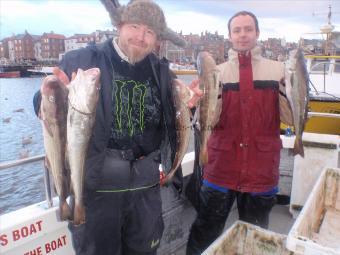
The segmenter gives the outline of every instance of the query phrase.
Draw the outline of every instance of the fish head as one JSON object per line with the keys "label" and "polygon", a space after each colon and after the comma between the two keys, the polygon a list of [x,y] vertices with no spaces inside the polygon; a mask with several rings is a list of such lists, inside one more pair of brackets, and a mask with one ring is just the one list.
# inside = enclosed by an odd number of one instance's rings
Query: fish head
{"label": "fish head", "polygon": [[42,119],[55,119],[57,118],[57,114],[58,104],[64,104],[65,102],[66,101],[61,101],[58,99],[62,98],[64,86],[58,78],[58,77],[54,75],[50,75],[44,78],[40,91],[42,96],[41,105],[41,111]]}
{"label": "fish head", "polygon": [[297,49],[294,49],[289,52],[289,57],[287,62],[286,63],[286,68],[289,70],[294,71],[296,69],[297,53]]}
{"label": "fish head", "polygon": [[83,112],[90,113],[94,112],[99,95],[100,83],[100,72],[99,68],[92,68],[85,71],[81,69],[78,69],[77,74],[74,80],[70,84],[70,88],[69,98],[71,105],[78,110]]}
{"label": "fish head", "polygon": [[209,56],[209,53],[205,51],[202,51],[201,53],[200,51],[197,57],[197,71],[199,76],[202,76],[204,72],[204,63]]}
{"label": "fish head", "polygon": [[175,97],[175,100],[178,101],[182,102],[185,104],[187,104],[190,99],[191,99],[192,95],[191,93],[193,93],[184,83],[177,79],[174,79],[173,82],[173,93]]}
{"label": "fish head", "polygon": [[197,67],[199,79],[200,81],[199,87],[205,94],[206,86],[207,85],[203,85],[208,82],[208,80],[212,79],[214,75],[215,72],[216,74],[216,64],[214,59],[210,53],[206,51],[205,51],[198,53],[197,62]]}
{"label": "fish head", "polygon": [[[301,78],[305,80],[303,81],[308,83],[307,84],[309,83],[309,76],[306,65],[306,61],[304,56],[303,51],[301,48],[298,48],[296,54],[296,62],[297,68],[301,74],[302,77]],[[308,85],[306,86],[308,87]]]}

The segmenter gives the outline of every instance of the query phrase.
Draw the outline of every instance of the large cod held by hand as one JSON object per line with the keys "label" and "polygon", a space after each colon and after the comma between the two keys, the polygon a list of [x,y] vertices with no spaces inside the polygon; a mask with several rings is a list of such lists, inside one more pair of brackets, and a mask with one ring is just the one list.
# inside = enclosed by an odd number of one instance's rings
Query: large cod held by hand
{"label": "large cod held by hand", "polygon": [[288,61],[286,65],[285,76],[285,82],[287,97],[292,109],[295,135],[296,135],[293,151],[294,155],[298,154],[304,157],[304,150],[302,142],[302,136],[307,118],[309,97],[308,90],[309,76],[306,67],[302,50],[299,48],[290,52],[290,56]]}
{"label": "large cod held by hand", "polygon": [[204,166],[208,161],[208,153],[207,146],[208,140],[213,129],[218,122],[221,110],[221,105],[218,100],[221,93],[221,88],[219,80],[219,72],[216,66],[215,60],[213,58],[208,52],[199,52],[197,59],[197,65],[199,80],[199,87],[203,92],[203,96],[199,104],[198,115],[200,135],[200,151],[199,160],[200,166]]}
{"label": "large cod held by hand", "polygon": [[59,198],[60,220],[67,220],[71,218],[71,211],[69,206],[66,201],[69,194],[69,171],[66,166],[65,152],[66,148],[66,130],[67,108],[67,96],[68,94],[66,86],[54,75],[49,75],[44,79],[40,90],[41,94],[40,116],[42,124],[45,153],[46,153],[45,160],[45,165],[49,170],[52,175],[56,192]]}
{"label": "large cod held by hand", "polygon": [[68,98],[69,103],[68,107],[67,122],[67,151],[71,174],[71,187],[74,194],[74,202],[75,200],[73,223],[77,225],[85,223],[85,209],[83,203],[83,190],[85,171],[85,159],[87,152],[89,141],[91,136],[96,114],[96,108],[99,97],[100,82],[100,70],[97,68],[93,68],[85,71],[79,69],[75,77],[68,86],[69,91]]}
{"label": "large cod held by hand", "polygon": [[190,110],[187,105],[190,98],[190,94],[189,90],[181,85],[177,79],[173,79],[172,89],[176,113],[176,124],[175,122],[177,139],[176,148],[176,152],[174,161],[172,166],[169,172],[165,178],[163,182],[168,183],[172,178],[176,172],[180,165],[187,151],[189,145],[191,129],[192,125],[190,120],[191,114]]}

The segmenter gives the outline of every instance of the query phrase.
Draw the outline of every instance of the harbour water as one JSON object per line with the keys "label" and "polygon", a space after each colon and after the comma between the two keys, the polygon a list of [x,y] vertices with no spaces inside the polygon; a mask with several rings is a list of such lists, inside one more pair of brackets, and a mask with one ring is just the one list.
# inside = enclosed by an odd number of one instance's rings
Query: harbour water
{"label": "harbour water", "polygon": [[[34,93],[38,90],[41,84],[43,77],[37,77],[33,78],[22,78],[0,79],[0,163],[19,159],[21,157],[29,157],[43,154],[44,152],[42,141],[42,133],[40,121],[36,116],[34,112],[32,101]],[[43,167],[43,161],[32,163],[10,168],[0,171],[0,214],[1,214],[24,207],[32,203],[38,202],[44,200]]]}
{"label": "harbour water", "polygon": [[[34,78],[22,78],[0,79],[0,161],[1,163],[19,159],[21,157],[26,156],[30,157],[44,154],[42,131],[41,124],[34,112],[32,101],[34,94],[40,87],[43,77],[36,77]],[[34,163],[29,163],[21,166],[9,168],[0,171],[0,214],[7,213],[41,201],[45,199],[44,182],[43,161],[39,161]],[[188,84],[194,77],[190,75],[178,77]],[[8,122],[5,121],[10,118]]]}

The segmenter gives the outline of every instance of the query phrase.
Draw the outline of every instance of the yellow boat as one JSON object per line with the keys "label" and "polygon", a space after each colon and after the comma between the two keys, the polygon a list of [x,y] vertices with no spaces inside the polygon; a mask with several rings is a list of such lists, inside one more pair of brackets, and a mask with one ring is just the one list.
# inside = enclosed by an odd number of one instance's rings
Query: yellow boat
{"label": "yellow boat", "polygon": [[310,85],[310,93],[309,112],[331,114],[327,117],[323,116],[314,116],[310,117],[306,124],[305,131],[309,132],[327,134],[333,134],[340,135],[340,56],[333,55],[329,56],[306,55],[305,57],[307,61],[307,70],[309,71]]}
{"label": "yellow boat", "polygon": [[[320,28],[320,32],[316,33],[311,33],[315,39],[315,34],[323,36],[317,42],[317,44],[313,44],[313,40],[309,40],[301,39],[299,45],[304,49],[307,69],[309,75],[310,85],[309,98],[310,96],[309,107],[309,118],[303,131],[315,133],[340,135],[340,32],[333,31],[334,27],[331,23],[331,6],[329,6],[328,23]],[[286,128],[287,127],[281,124],[281,128]]]}
{"label": "yellow boat", "polygon": [[[340,135],[340,118],[335,116],[333,117],[327,116],[329,117],[323,116],[313,116],[308,119],[304,131],[307,132],[325,134],[333,134]],[[340,101],[322,100],[317,100],[311,99],[309,103],[309,109],[311,112],[324,113],[336,114],[340,115]]]}
{"label": "yellow boat", "polygon": [[[309,118],[306,124],[304,131],[308,132],[324,134],[331,134],[340,135],[340,56],[333,55],[329,56],[305,55],[306,60],[307,70],[309,72],[310,86],[310,90],[309,95],[310,99],[309,104]],[[288,126],[282,124],[280,129],[285,130]]]}

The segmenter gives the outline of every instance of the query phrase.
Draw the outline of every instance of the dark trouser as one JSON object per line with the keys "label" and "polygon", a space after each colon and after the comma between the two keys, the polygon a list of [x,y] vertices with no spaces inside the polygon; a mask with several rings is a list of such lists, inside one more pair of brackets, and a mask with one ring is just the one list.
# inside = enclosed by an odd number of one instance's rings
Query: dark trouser
{"label": "dark trouser", "polygon": [[187,255],[197,255],[202,253],[223,231],[225,223],[235,199],[237,200],[239,219],[268,229],[269,214],[275,203],[275,195],[266,196],[262,195],[253,196],[249,193],[243,193],[230,190],[225,193],[211,188],[204,185],[202,185],[200,193],[200,208],[196,219],[192,225],[187,246]]}
{"label": "dark trouser", "polygon": [[[164,227],[162,216],[162,209],[160,193],[158,163],[154,161],[154,152],[143,159],[132,162],[117,158],[117,155],[113,151],[109,151],[105,159],[102,176],[105,180],[106,187],[102,189],[87,191],[85,200],[86,210],[86,220],[85,224],[78,226],[68,225],[72,233],[73,245],[77,255],[155,255],[159,246]],[[117,188],[108,189],[110,178]],[[118,182],[120,185],[126,181],[124,185],[118,187]],[[148,183],[154,183],[150,186]],[[154,175],[153,179],[149,178]],[[123,186],[127,187],[125,190]]]}

